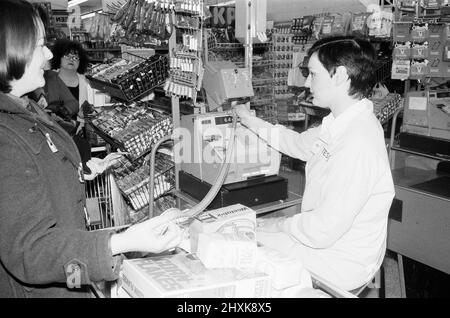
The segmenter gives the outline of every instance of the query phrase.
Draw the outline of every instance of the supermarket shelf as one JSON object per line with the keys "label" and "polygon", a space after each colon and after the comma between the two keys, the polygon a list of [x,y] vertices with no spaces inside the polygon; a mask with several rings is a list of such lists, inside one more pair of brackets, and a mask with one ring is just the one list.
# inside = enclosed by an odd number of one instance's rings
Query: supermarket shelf
{"label": "supermarket shelf", "polygon": [[275,79],[273,78],[269,78],[257,79],[253,78],[252,81],[253,88],[254,87],[263,86],[272,85],[275,81]]}
{"label": "supermarket shelf", "polygon": [[121,48],[119,47],[113,47],[109,48],[98,48],[86,49],[84,50],[88,53],[93,52],[120,52],[121,50]]}
{"label": "supermarket shelf", "polygon": [[274,105],[275,103],[275,102],[272,98],[270,99],[263,99],[251,100],[250,102],[250,106],[253,107],[259,107],[269,105]]}
{"label": "supermarket shelf", "polygon": [[[252,63],[252,67],[265,67],[274,65],[274,61],[272,60],[253,60]],[[236,66],[241,68],[245,67],[245,63],[243,62],[235,62]]]}
{"label": "supermarket shelf", "polygon": [[[244,49],[244,45],[240,43],[219,43],[215,42],[213,47],[209,48],[211,50],[239,50]],[[272,45],[270,41],[263,43],[253,43],[253,47],[254,49],[261,48],[268,48]]]}

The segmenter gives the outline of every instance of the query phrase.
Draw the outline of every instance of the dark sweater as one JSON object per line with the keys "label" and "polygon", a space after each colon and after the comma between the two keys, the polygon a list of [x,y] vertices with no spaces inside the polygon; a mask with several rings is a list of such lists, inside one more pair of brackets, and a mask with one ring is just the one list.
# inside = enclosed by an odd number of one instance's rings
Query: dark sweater
{"label": "dark sweater", "polygon": [[[86,291],[86,286],[93,281],[117,279],[117,269],[109,247],[110,231],[90,232],[85,231],[83,208],[85,204],[84,184],[79,181],[80,157],[72,138],[43,112],[36,109],[32,112],[23,107],[21,99],[0,92],[0,179],[2,183],[0,187],[0,297],[84,297],[89,295]],[[66,282],[79,282],[72,276],[69,264],[76,264],[81,269],[80,282],[84,288],[67,289]],[[58,151],[53,153],[46,137],[47,133]]]}
{"label": "dark sweater", "polygon": [[58,73],[52,70],[48,70],[44,72],[44,76],[46,83],[44,89],[47,95],[48,108],[58,115],[63,118],[69,117],[70,118],[75,118],[79,110],[78,95],[74,97],[70,90],[60,78],[59,79]]}

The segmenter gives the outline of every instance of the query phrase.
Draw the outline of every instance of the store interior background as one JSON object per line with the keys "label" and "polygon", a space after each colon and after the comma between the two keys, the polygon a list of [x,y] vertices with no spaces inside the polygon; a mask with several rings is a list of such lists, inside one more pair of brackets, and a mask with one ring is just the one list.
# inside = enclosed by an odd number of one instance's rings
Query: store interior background
{"label": "store interior background", "polygon": [[[365,11],[366,6],[370,4],[379,4],[379,0],[271,0],[267,0],[267,21],[272,21],[276,22],[289,21],[297,17],[324,12],[334,12],[338,13],[349,12],[361,12]],[[446,287],[450,282],[449,276],[420,263],[416,262],[405,257],[404,263],[407,297],[449,297],[449,292]],[[385,298],[396,298],[400,297],[399,274],[396,259],[394,254],[388,251],[384,262],[385,278]],[[280,174],[289,180],[289,191],[297,193],[302,193],[304,184],[304,175],[302,167],[302,163],[296,162],[293,166],[281,169]],[[80,4],[81,15],[106,8],[108,3],[125,3],[125,0],[90,0]],[[52,9],[57,9],[66,10],[68,1],[66,0],[48,0],[52,5]],[[278,214],[290,215],[299,211],[297,207],[281,212],[275,212]],[[225,1],[213,0],[204,0],[208,3],[213,4]],[[28,0],[31,2],[43,2],[40,0]],[[368,292],[367,297],[376,297]]]}
{"label": "store interior background", "polygon": [[[300,16],[327,11],[340,13],[345,12],[353,12],[364,11],[368,4],[378,4],[378,0],[300,0],[267,0],[267,20],[280,21],[289,21],[293,18]],[[107,4],[125,2],[125,0],[88,0],[88,1],[80,4],[81,14],[84,14],[106,8]],[[48,0],[52,5],[52,9],[67,9],[68,0]],[[212,0],[207,0],[206,3],[212,4],[225,2],[226,1]],[[43,2],[39,0],[30,0],[30,2]]]}

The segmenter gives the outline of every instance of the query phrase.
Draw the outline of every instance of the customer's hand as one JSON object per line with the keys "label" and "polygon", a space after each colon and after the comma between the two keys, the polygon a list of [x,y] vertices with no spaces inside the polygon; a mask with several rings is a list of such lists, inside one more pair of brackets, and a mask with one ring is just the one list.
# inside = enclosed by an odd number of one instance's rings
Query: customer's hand
{"label": "customer's hand", "polygon": [[174,248],[182,241],[183,233],[179,226],[172,222],[167,223],[166,219],[158,216],[153,218],[131,226],[125,232],[111,235],[111,248],[113,255],[128,252],[135,252],[158,253]]}
{"label": "customer's hand", "polygon": [[286,219],[285,217],[281,217],[277,218],[258,218],[257,221],[257,231],[268,232],[274,233],[283,231],[283,224]]}
{"label": "customer's hand", "polygon": [[92,157],[86,164],[89,168],[91,170],[91,174],[85,174],[84,177],[85,180],[93,180],[97,175],[101,174],[107,169],[117,163],[124,154],[124,153],[113,152],[113,153],[108,154],[105,158],[101,159],[96,157]]}

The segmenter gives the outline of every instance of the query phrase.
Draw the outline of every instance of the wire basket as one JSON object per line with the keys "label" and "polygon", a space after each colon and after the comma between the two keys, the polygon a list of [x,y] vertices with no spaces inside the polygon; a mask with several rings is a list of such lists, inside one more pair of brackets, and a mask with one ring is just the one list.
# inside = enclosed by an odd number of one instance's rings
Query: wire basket
{"label": "wire basket", "polygon": [[376,65],[375,76],[376,82],[381,82],[388,78],[390,78],[392,70],[392,59],[390,59],[383,61],[384,60],[377,61]]}
{"label": "wire basket", "polygon": [[[147,207],[150,201],[149,198],[150,187],[149,177],[144,182],[140,184],[133,189],[124,193],[125,199],[135,211]],[[174,188],[174,183],[175,177],[174,166],[166,171],[156,175],[154,182],[154,199],[158,198]]]}
{"label": "wire basket", "polygon": [[175,182],[175,175],[173,162],[169,156],[159,152],[156,157],[155,168],[155,176],[154,180],[150,180],[149,172],[149,168],[145,159],[141,159],[133,162],[129,161],[124,158],[120,159],[118,163],[113,168],[114,174],[117,180],[117,185],[125,200],[132,210],[138,211],[148,206],[149,201],[150,186],[153,186],[154,199],[158,198],[174,188]]}
{"label": "wire basket", "polygon": [[95,147],[100,146],[104,146],[106,143],[104,139],[98,134],[96,132],[94,128],[90,122],[88,121],[90,120],[86,120],[85,125],[85,130],[86,138],[91,146]]}
{"label": "wire basket", "polygon": [[90,231],[99,230],[117,227],[129,224],[130,221],[128,211],[113,177],[111,173],[107,172],[104,174],[100,175],[93,180],[85,181],[86,206],[90,221],[90,224],[86,227]]}
{"label": "wire basket", "polygon": [[[109,81],[97,74],[87,75],[86,77],[89,81],[91,87],[107,93],[111,96],[123,101],[128,102],[138,99],[149,94],[149,92],[160,85],[164,84],[169,74],[169,60],[167,55],[156,55],[146,58],[127,52],[123,52],[124,56],[128,56],[130,57],[126,60],[135,61],[133,66],[124,72],[117,75]],[[141,60],[140,64],[136,62],[136,59]]]}
{"label": "wire basket", "polygon": [[159,110],[150,108],[145,102],[138,102],[135,106],[131,107],[120,105],[108,110],[103,111],[97,115],[90,118],[90,122],[93,126],[96,133],[100,135],[106,142],[128,153],[127,155],[131,160],[135,160],[146,154],[152,147],[159,138],[171,132],[173,128],[171,116]]}
{"label": "wire basket", "polygon": [[375,115],[380,122],[382,124],[386,123],[393,115],[398,108],[403,108],[403,100],[400,94],[394,93],[389,93],[384,98],[380,99],[371,99],[373,103],[373,110]]}

